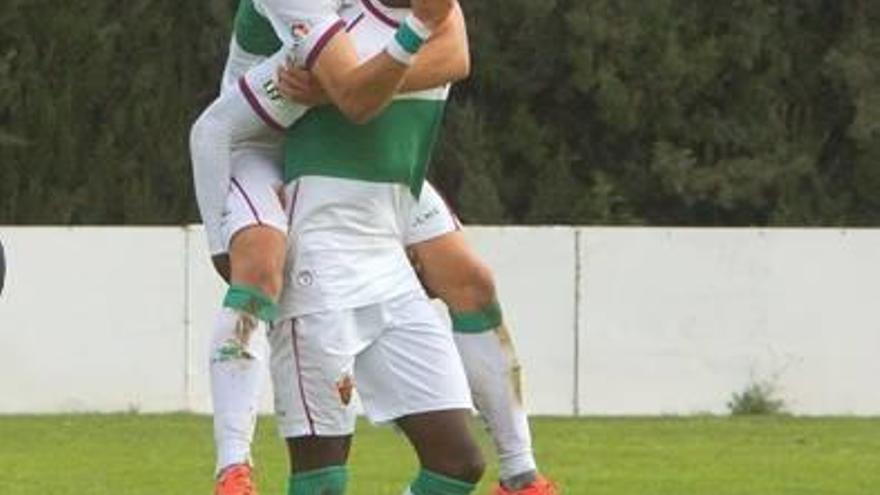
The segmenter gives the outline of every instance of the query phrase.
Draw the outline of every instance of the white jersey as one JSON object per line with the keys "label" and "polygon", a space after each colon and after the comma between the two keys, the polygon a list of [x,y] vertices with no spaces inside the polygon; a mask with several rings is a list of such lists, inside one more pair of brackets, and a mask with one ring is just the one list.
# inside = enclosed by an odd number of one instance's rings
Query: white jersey
{"label": "white jersey", "polygon": [[282,319],[329,310],[363,307],[411,292],[422,290],[404,249],[402,239],[416,202],[407,188],[399,184],[377,183],[328,177],[307,176],[297,180],[286,189],[292,201],[287,277],[279,306]]}

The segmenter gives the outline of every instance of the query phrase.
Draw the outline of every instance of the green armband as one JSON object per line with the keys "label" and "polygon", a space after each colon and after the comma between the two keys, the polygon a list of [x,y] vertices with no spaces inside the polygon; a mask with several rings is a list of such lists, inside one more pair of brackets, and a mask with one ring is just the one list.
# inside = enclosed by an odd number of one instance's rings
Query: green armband
{"label": "green armband", "polygon": [[430,30],[413,15],[411,13],[400,25],[395,35],[386,47],[386,51],[391,57],[405,65],[411,65],[415,54],[417,53],[431,35]]}

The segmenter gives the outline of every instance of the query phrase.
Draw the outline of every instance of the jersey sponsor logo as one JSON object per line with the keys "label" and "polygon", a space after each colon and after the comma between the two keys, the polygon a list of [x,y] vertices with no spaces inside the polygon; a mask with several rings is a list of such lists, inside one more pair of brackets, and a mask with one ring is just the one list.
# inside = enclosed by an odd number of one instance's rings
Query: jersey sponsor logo
{"label": "jersey sponsor logo", "polygon": [[412,226],[414,227],[418,227],[423,225],[441,213],[439,208],[435,206],[430,210],[419,215],[414,219]]}

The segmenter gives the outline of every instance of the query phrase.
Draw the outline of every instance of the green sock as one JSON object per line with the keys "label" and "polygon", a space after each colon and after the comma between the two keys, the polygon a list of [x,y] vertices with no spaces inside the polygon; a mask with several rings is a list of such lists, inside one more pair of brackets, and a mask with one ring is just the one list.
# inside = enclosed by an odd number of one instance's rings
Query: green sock
{"label": "green sock", "polygon": [[278,312],[277,305],[273,299],[257,288],[249,286],[237,284],[232,284],[228,289],[223,302],[224,307],[247,313],[265,322],[271,322],[276,319]]}
{"label": "green sock", "polygon": [[288,495],[341,495],[345,493],[348,475],[346,466],[332,466],[326,468],[295,474],[289,478]]}
{"label": "green sock", "polygon": [[477,311],[469,312],[458,312],[450,311],[450,315],[453,327],[453,331],[460,333],[482,333],[494,330],[502,324],[502,312],[500,306],[496,301]]}
{"label": "green sock", "polygon": [[467,495],[473,493],[477,485],[454,479],[422,469],[411,485],[409,490],[412,495]]}

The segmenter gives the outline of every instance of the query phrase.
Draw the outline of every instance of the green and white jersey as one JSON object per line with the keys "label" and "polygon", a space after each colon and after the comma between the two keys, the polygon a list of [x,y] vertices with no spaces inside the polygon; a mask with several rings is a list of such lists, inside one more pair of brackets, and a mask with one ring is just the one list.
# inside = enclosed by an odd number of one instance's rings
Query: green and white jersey
{"label": "green and white jersey", "polygon": [[[287,131],[285,142],[285,173],[290,201],[289,271],[280,303],[281,317],[288,318],[324,311],[363,307],[422,290],[403,247],[403,237],[410,223],[432,148],[438,133],[448,87],[397,96],[382,114],[363,126],[351,123],[331,105],[312,109]],[[410,10],[385,8],[372,0],[362,0],[355,7],[340,12],[359,56],[363,61],[380,52],[396,32],[398,24]]]}
{"label": "green and white jersey", "polygon": [[281,49],[281,42],[275,34],[271,24],[264,16],[256,11],[252,0],[240,0],[233,23],[233,31],[229,45],[227,60],[224,69],[221,84],[221,93],[235,89],[240,79],[250,69]]}
{"label": "green and white jersey", "polygon": [[[449,86],[424,91],[398,95],[381,114],[366,124],[352,124],[337,107],[327,105],[312,109],[292,127],[288,130],[285,143],[285,180],[289,182],[303,176],[321,176],[354,179],[374,182],[399,183],[408,186],[415,197],[419,196],[433,147],[438,137]],[[410,10],[385,7],[374,0],[361,0],[358,4],[341,12],[360,58],[364,61],[381,52],[395,33],[399,24]]]}
{"label": "green and white jersey", "polygon": [[275,54],[280,53],[282,49],[299,42],[302,29],[308,30],[333,17],[350,0],[271,0],[240,0],[233,23],[233,33],[225,72],[223,88],[229,87],[245,74],[247,70]]}
{"label": "green and white jersey", "polygon": [[239,47],[247,53],[264,57],[270,56],[282,48],[282,44],[268,19],[257,10],[252,0],[240,0],[234,21],[234,38]]}

